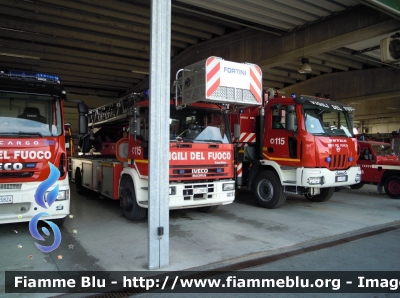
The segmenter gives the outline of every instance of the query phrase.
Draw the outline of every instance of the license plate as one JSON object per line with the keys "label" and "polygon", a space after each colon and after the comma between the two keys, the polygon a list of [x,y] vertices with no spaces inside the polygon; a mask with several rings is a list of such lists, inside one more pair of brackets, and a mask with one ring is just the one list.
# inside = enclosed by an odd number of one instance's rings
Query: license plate
{"label": "license plate", "polygon": [[193,192],[195,194],[202,194],[207,193],[208,189],[206,188],[195,188]]}
{"label": "license plate", "polygon": [[337,176],[336,178],[336,182],[346,182],[347,180],[347,176]]}
{"label": "license plate", "polygon": [[0,204],[6,204],[13,203],[13,197],[12,195],[8,195],[6,196],[0,196]]}

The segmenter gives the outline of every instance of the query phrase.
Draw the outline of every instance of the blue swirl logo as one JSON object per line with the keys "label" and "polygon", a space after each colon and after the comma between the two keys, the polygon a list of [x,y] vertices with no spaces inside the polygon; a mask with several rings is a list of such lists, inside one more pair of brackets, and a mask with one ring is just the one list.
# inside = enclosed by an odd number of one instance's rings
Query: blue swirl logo
{"label": "blue swirl logo", "polygon": [[[52,205],[57,198],[59,190],[59,184],[52,190],[48,192],[46,200],[45,199],[45,193],[47,189],[55,183],[59,179],[60,175],[59,171],[53,164],[49,162],[50,172],[49,177],[40,184],[37,189],[35,195],[35,202],[41,207],[47,209]],[[35,243],[36,246],[43,252],[47,253],[57,249],[61,242],[61,233],[57,225],[50,221],[43,220],[48,224],[52,230],[54,234],[54,243],[50,246],[45,246]],[[38,220],[43,216],[51,216],[46,212],[41,212],[34,216],[29,223],[29,230],[32,236],[36,239],[40,241],[44,241],[45,240],[40,234],[37,228]],[[46,227],[42,227],[42,232],[47,236],[51,235],[49,231]]]}

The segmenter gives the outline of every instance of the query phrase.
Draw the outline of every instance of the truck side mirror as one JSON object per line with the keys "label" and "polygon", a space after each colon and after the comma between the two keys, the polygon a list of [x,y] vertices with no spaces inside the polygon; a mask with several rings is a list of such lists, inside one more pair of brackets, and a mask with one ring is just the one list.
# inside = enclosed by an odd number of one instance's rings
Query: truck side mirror
{"label": "truck side mirror", "polygon": [[140,117],[136,117],[136,116],[133,118],[131,118],[130,123],[130,131],[131,135],[136,136],[134,137],[139,136],[141,135],[140,130]]}
{"label": "truck side mirror", "polygon": [[87,134],[88,132],[88,109],[87,105],[81,102],[79,102],[77,108],[78,108],[79,116],[79,135],[82,136]]}
{"label": "truck side mirror", "polygon": [[350,113],[349,116],[349,117],[351,124],[351,130],[354,126],[354,114]]}
{"label": "truck side mirror", "polygon": [[294,131],[295,129],[295,113],[294,115],[295,108],[293,105],[289,105],[286,110],[285,125],[285,129],[288,131]]}
{"label": "truck side mirror", "polygon": [[234,137],[235,139],[239,139],[240,137],[240,124],[234,124]]}

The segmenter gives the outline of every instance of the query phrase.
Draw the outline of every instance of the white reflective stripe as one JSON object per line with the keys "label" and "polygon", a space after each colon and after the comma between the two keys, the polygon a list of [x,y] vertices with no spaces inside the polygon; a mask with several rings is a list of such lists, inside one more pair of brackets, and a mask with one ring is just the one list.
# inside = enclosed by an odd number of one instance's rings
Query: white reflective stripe
{"label": "white reflective stripe", "polygon": [[242,171],[243,171],[242,167],[242,163],[238,163],[237,170],[237,177],[242,177]]}
{"label": "white reflective stripe", "polygon": [[256,137],[255,133],[244,133],[242,134],[241,134],[240,138],[240,142],[254,142],[255,140],[255,135]]}
{"label": "white reflective stripe", "polygon": [[[208,87],[212,87],[214,84],[220,77],[221,70],[220,70],[214,74],[213,77],[212,77],[208,79],[207,84]],[[207,78],[208,73],[213,70],[216,65],[220,63],[220,60],[218,59],[214,59],[211,63],[207,65],[207,72],[206,76]]]}
{"label": "white reflective stripe", "polygon": [[360,166],[365,167],[378,168],[387,169],[400,170],[400,166],[384,165],[369,165],[371,166],[366,165],[362,165]]}

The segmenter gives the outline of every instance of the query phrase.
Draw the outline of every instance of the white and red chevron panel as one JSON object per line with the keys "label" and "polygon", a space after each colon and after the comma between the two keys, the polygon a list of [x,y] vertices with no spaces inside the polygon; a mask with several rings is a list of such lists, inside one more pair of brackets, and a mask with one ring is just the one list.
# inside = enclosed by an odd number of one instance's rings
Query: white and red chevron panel
{"label": "white and red chevron panel", "polygon": [[254,133],[241,133],[239,140],[235,138],[234,137],[234,142],[240,141],[238,142],[242,143],[254,143],[256,140],[256,134]]}
{"label": "white and red chevron panel", "polygon": [[209,57],[206,61],[206,99],[218,102],[242,105],[262,105],[262,73],[260,67],[254,64],[244,63],[238,63],[224,60],[218,57]]}

